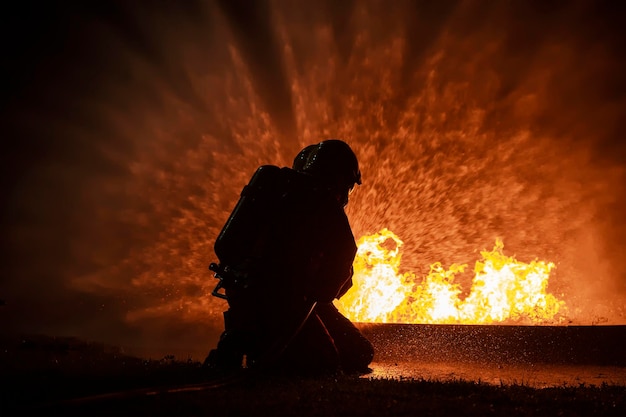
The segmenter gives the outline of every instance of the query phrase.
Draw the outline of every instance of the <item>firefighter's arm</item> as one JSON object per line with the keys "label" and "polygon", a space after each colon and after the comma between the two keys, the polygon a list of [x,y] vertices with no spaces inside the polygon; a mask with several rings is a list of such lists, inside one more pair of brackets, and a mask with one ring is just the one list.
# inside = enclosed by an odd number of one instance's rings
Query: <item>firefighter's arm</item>
{"label": "firefighter's arm", "polygon": [[326,260],[318,270],[315,279],[311,281],[313,284],[310,289],[310,295],[319,302],[330,302],[341,297],[352,287],[353,283],[352,279],[353,273],[353,269],[351,265],[341,265],[341,262],[335,262],[330,259],[324,259]]}
{"label": "firefighter's arm", "polygon": [[340,299],[353,285],[352,277],[353,275],[353,267],[352,269],[351,267],[350,276],[346,281],[342,287],[341,287],[337,296],[336,299]]}
{"label": "firefighter's arm", "polygon": [[311,288],[315,298],[322,302],[330,302],[344,295],[352,286],[353,264],[357,249],[350,226],[343,210],[338,210],[334,201],[323,214],[320,210],[319,220],[316,224],[316,231],[309,236],[316,236],[313,246],[317,255],[314,263],[317,268],[314,268],[316,277]]}

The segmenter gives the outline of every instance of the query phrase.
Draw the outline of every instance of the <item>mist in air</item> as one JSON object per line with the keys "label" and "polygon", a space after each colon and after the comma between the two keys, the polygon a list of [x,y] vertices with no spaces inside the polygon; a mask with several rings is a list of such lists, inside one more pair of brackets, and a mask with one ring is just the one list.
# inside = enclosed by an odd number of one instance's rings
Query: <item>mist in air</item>
{"label": "mist in air", "polygon": [[345,139],[360,158],[364,182],[353,195],[347,209],[356,239],[387,227],[403,240],[402,268],[422,276],[432,262],[472,264],[501,237],[505,253],[526,261],[538,259],[556,263],[549,290],[567,302],[570,324],[626,324],[626,224],[626,146],[623,140],[626,116],[626,59],[620,2],[354,1],[295,2],[281,1],[100,2],[21,5],[2,19],[5,83],[3,152],[2,261],[0,267],[0,325],[7,332],[64,335],[159,351],[207,352],[221,330],[225,301],[209,296],[216,282],[207,266],[216,260],[212,245],[250,176],[259,164],[288,165],[301,147],[330,137]]}

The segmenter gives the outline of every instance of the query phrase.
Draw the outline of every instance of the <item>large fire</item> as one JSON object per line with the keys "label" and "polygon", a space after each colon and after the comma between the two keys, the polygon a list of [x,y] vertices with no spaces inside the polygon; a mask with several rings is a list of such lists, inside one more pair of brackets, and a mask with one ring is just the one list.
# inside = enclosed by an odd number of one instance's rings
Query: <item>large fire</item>
{"label": "large fire", "polygon": [[459,284],[455,282],[455,276],[464,272],[467,264],[453,264],[447,270],[439,263],[432,264],[428,275],[421,281],[411,272],[400,273],[401,247],[403,243],[392,231],[384,229],[374,235],[364,236],[358,241],[358,250],[354,265],[354,285],[337,303],[338,308],[353,321],[361,322],[452,324],[530,323],[535,324],[552,323],[559,320],[566,307],[564,302],[547,292],[550,271],[555,267],[554,263],[536,260],[525,263],[503,253],[504,244],[498,239],[492,251],[481,251],[482,260],[476,262],[471,289],[464,299],[460,297],[462,290]]}
{"label": "large fire", "polygon": [[[619,325],[626,324],[626,221],[626,169],[623,130],[626,111],[624,42],[610,29],[620,21],[607,2],[339,1],[305,2],[254,2],[237,12],[236,2],[199,1],[171,2],[118,2],[98,16],[85,8],[66,12],[46,1],[60,36],[39,36],[10,50],[15,81],[6,107],[13,146],[3,148],[9,181],[2,212],[5,261],[0,266],[1,328],[78,336],[117,343],[172,347],[207,346],[206,336],[220,337],[226,301],[210,296],[216,282],[207,266],[218,260],[212,247],[252,174],[262,164],[289,166],[302,147],[332,137],[346,140],[357,154],[364,181],[351,196],[346,212],[356,238],[389,228],[405,241],[387,231],[361,239],[353,289],[337,303],[350,319],[357,322]],[[36,44],[65,40],[63,49]]]}

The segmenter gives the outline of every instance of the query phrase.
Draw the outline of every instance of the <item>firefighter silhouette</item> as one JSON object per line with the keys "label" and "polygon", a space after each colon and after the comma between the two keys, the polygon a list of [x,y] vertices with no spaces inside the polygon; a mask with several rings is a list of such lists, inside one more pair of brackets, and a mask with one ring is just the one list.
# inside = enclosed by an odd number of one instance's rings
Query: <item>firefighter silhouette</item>
{"label": "firefighter silhouette", "polygon": [[357,157],[346,142],[336,139],[330,139],[306,147],[295,157],[292,168],[265,165],[258,168],[242,191],[238,202],[213,246],[220,262],[210,266],[219,282],[212,295],[227,299],[229,309],[224,312],[224,329],[216,348],[211,350],[205,361],[206,367],[229,371],[242,368],[275,370],[300,373],[315,372],[368,372],[374,353],[373,346],[350,321],[335,308],[332,301],[341,297],[352,285],[352,265],[357,248],[344,208],[354,186],[362,183]]}

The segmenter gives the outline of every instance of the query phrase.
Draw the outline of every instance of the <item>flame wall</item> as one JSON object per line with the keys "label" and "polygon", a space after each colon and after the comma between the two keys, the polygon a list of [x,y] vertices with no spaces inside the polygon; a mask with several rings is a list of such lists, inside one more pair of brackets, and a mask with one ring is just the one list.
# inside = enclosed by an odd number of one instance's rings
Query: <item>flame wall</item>
{"label": "flame wall", "polygon": [[356,237],[388,227],[404,241],[403,267],[420,275],[434,262],[470,264],[500,236],[507,252],[522,260],[543,259],[557,263],[550,290],[567,301],[573,323],[625,323],[626,275],[624,271],[625,148],[622,137],[626,112],[624,38],[618,2],[485,2],[481,1],[409,2],[197,2],[174,4],[99,2],[23,6],[4,18],[7,141],[3,141],[3,252],[0,318],[5,329],[69,334],[133,345],[209,348],[219,333],[224,302],[207,296],[215,283],[206,266],[215,259],[212,244],[250,175],[259,164],[288,165],[301,146],[330,137],[344,138],[354,147],[361,161],[364,183],[353,195],[348,211]]}

